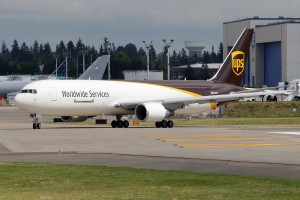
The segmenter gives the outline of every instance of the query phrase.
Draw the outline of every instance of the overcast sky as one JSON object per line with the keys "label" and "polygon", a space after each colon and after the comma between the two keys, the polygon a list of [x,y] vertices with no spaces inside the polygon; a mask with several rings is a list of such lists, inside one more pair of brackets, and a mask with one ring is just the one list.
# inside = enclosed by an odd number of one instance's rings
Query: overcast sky
{"label": "overcast sky", "polygon": [[117,46],[129,43],[134,43],[138,48],[143,46],[142,40],[148,42],[153,41],[155,49],[160,52],[163,47],[162,39],[174,39],[175,41],[171,50],[175,49],[177,51],[184,47],[184,41],[201,41],[210,47],[213,43],[217,49],[217,46],[222,39],[222,34],[223,22],[248,17],[258,16],[263,17],[276,17],[280,16],[291,17],[300,17],[300,0],[194,0],[0,0],[0,40],[6,42],[10,49],[12,42],[15,38],[20,44],[24,42],[31,47],[35,39],[40,43],[50,42],[53,51],[56,45],[62,40],[66,43],[71,39],[75,45],[80,37],[85,44],[92,46],[93,44],[98,51],[104,37],[106,37]]}

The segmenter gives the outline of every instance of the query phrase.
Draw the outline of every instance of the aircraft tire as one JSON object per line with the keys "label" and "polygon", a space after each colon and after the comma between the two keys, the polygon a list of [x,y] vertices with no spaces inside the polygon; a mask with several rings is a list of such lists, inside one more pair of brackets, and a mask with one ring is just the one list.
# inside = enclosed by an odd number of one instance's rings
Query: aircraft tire
{"label": "aircraft tire", "polygon": [[117,121],[115,120],[114,119],[111,123],[112,128],[116,128],[117,126]]}
{"label": "aircraft tire", "polygon": [[167,126],[170,128],[173,128],[174,124],[172,120],[170,120],[167,122]]}
{"label": "aircraft tire", "polygon": [[162,126],[162,122],[158,121],[160,122],[155,122],[156,129],[157,128],[161,128]]}
{"label": "aircraft tire", "polygon": [[37,129],[41,129],[41,123],[37,123],[36,126]]}
{"label": "aircraft tire", "polygon": [[167,128],[168,126],[168,122],[166,120],[162,120],[161,125],[162,123],[162,128]]}
{"label": "aircraft tire", "polygon": [[33,123],[33,129],[37,129],[37,124],[35,123]]}
{"label": "aircraft tire", "polygon": [[124,124],[122,120],[118,120],[117,123],[117,127],[120,128],[124,127]]}
{"label": "aircraft tire", "polygon": [[126,120],[124,120],[123,123],[124,128],[128,128],[129,126],[129,122]]}

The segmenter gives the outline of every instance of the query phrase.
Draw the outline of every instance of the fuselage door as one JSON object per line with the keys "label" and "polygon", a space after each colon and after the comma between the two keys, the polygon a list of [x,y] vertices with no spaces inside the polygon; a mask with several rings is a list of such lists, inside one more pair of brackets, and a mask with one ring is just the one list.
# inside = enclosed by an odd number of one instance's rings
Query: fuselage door
{"label": "fuselage door", "polygon": [[50,88],[50,93],[51,101],[56,101],[57,100],[57,96],[56,89],[54,88]]}

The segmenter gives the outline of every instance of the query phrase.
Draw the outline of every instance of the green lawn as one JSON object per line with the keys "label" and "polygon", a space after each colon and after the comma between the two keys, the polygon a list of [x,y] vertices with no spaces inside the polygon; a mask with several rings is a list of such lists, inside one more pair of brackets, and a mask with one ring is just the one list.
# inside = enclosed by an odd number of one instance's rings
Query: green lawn
{"label": "green lawn", "polygon": [[61,165],[41,164],[19,163],[0,163],[0,199],[172,199],[170,200],[179,199],[299,199],[300,195],[300,180],[294,179],[283,179],[265,178],[246,176],[209,174],[171,171],[152,170],[88,166]]}

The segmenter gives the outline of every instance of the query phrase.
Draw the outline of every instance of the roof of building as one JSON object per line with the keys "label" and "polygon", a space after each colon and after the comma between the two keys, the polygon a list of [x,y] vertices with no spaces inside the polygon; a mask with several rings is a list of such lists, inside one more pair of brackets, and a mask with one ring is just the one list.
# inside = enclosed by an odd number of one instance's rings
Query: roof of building
{"label": "roof of building", "polygon": [[241,21],[256,20],[279,20],[290,21],[294,21],[299,20],[300,22],[300,18],[296,18],[290,17],[279,16],[276,18],[264,18],[264,17],[262,18],[258,16],[255,16],[246,18],[239,19],[235,19],[231,21],[224,22],[223,24],[233,23]]}

